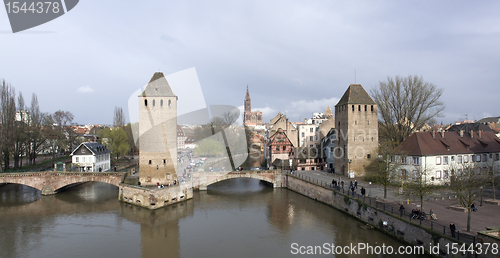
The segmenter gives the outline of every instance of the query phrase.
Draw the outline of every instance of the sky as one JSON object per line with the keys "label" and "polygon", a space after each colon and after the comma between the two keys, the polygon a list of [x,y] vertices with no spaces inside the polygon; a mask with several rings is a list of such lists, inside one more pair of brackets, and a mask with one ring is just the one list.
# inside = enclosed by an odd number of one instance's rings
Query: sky
{"label": "sky", "polygon": [[[160,71],[167,75],[187,70],[195,73],[199,81],[198,93],[179,95],[179,103],[199,105],[199,95],[203,94],[205,105],[230,105],[242,108],[247,86],[252,100],[252,111],[261,110],[266,123],[279,112],[285,113],[291,121],[301,121],[312,116],[312,112],[324,112],[327,106],[333,108],[351,83],[360,83],[368,92],[388,77],[416,75],[444,90],[442,100],[446,107],[442,117],[437,117],[437,122],[450,123],[468,118],[474,120],[490,116],[500,116],[495,105],[500,97],[500,1],[296,1],[292,0],[264,1],[175,1],[85,0],[59,18],[22,32],[12,33],[6,10],[0,8],[0,78],[5,80],[24,96],[26,103],[30,103],[31,95],[36,93],[41,111],[51,113],[60,110],[71,111],[77,124],[112,124],[115,106],[122,107],[128,113],[129,99],[148,82],[154,72]],[[174,94],[183,91],[181,84],[173,87]]]}

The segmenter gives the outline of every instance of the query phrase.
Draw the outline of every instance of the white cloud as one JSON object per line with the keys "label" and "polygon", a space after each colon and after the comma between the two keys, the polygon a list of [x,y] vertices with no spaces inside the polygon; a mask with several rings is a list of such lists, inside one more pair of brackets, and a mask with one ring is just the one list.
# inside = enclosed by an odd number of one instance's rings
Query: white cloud
{"label": "white cloud", "polygon": [[77,92],[82,93],[93,93],[94,91],[94,89],[92,87],[88,86],[81,86],[83,87],[79,87],[77,90]]}
{"label": "white cloud", "polygon": [[311,117],[313,112],[324,112],[328,106],[334,111],[334,107],[338,102],[340,98],[334,97],[327,99],[303,100],[293,101],[288,104],[285,109],[287,117],[288,117],[292,120],[298,120],[306,118]]}

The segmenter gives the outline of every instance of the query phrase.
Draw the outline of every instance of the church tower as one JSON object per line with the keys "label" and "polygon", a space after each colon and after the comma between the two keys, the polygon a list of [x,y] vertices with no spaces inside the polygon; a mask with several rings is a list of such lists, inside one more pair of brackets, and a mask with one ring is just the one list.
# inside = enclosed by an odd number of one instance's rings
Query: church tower
{"label": "church tower", "polygon": [[177,133],[176,129],[177,123],[177,102],[178,98],[173,92],[163,73],[157,71],[152,77],[145,89],[139,96],[139,179],[142,185],[173,184],[177,179],[176,166],[177,168],[177,152],[176,139]]}
{"label": "church tower", "polygon": [[334,153],[335,163],[335,172],[341,174],[348,176],[349,172],[353,172],[356,177],[364,175],[367,167],[374,158],[377,158],[376,150],[378,146],[378,126],[377,105],[360,84],[351,84],[335,107],[336,144]]}
{"label": "church tower", "polygon": [[247,113],[251,113],[251,99],[249,93],[248,84],[247,87],[244,103],[244,111],[245,115]]}

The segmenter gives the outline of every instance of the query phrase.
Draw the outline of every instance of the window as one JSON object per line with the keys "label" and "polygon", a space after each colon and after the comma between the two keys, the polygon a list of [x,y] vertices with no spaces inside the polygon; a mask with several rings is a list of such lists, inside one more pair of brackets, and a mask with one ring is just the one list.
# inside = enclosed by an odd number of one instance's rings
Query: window
{"label": "window", "polygon": [[462,157],[463,156],[459,155],[457,157],[457,163],[460,163],[458,164],[462,163]]}
{"label": "window", "polygon": [[374,110],[373,105],[371,105],[371,110],[373,113]]}
{"label": "window", "polygon": [[444,156],[442,162],[443,160],[443,165],[447,165],[448,163],[448,156]]}
{"label": "window", "polygon": [[436,177],[436,179],[440,179],[441,177],[441,171],[436,171],[435,179]]}
{"label": "window", "polygon": [[358,111],[361,111],[361,105],[358,105]]}
{"label": "window", "polygon": [[334,147],[330,147],[330,152],[334,153],[332,152],[334,152]]}
{"label": "window", "polygon": [[318,132],[319,131],[319,127],[316,127],[315,131]]}
{"label": "window", "polygon": [[163,160],[163,164],[166,164],[166,160],[164,158]]}
{"label": "window", "polygon": [[436,157],[436,165],[440,165],[441,163],[441,157]]}
{"label": "window", "polygon": [[354,113],[355,108],[353,104],[352,106],[352,110]]}
{"label": "window", "polygon": [[285,151],[286,151],[286,146],[282,146],[282,150]]}
{"label": "window", "polygon": [[500,154],[497,153],[496,155],[496,159],[497,161],[500,160]]}
{"label": "window", "polygon": [[308,147],[313,148],[314,146],[312,144]]}
{"label": "window", "polygon": [[316,141],[318,141],[318,135],[316,135],[315,138]]}
{"label": "window", "polygon": [[305,133],[303,131],[301,134],[302,137],[305,137]]}
{"label": "window", "polygon": [[170,108],[171,104],[171,100],[168,100],[168,105]]}
{"label": "window", "polygon": [[480,162],[481,160],[481,156],[478,154],[474,155],[475,158],[474,159],[475,162]]}
{"label": "window", "polygon": [[443,178],[445,178],[445,179],[449,177],[448,171],[447,170],[443,170]]}
{"label": "window", "polygon": [[313,141],[313,136],[310,136],[310,141]]}
{"label": "window", "polygon": [[75,157],[75,162],[78,163],[79,161],[79,157]]}
{"label": "window", "polygon": [[277,147],[276,145],[276,151],[279,151],[280,150],[278,145]]}
{"label": "window", "polygon": [[160,106],[163,106],[163,100],[160,100]]}
{"label": "window", "polygon": [[153,98],[152,105],[153,106],[155,106],[155,100]]}
{"label": "window", "polygon": [[144,105],[147,106],[147,99],[144,100]]}
{"label": "window", "polygon": [[481,160],[482,162],[486,162],[487,160],[487,154],[482,154],[481,156]]}
{"label": "window", "polygon": [[314,129],[312,128],[310,128],[310,132],[314,132]]}
{"label": "window", "polygon": [[367,158],[370,159],[371,158],[371,154],[367,154]]}
{"label": "window", "polygon": [[413,157],[413,164],[416,165],[420,165],[420,158],[418,157]]}
{"label": "window", "polygon": [[463,157],[463,161],[464,163],[468,163],[468,158],[469,156],[468,155],[464,155]]}
{"label": "window", "polygon": [[148,164],[149,163],[150,166],[152,164],[152,160],[149,160]]}

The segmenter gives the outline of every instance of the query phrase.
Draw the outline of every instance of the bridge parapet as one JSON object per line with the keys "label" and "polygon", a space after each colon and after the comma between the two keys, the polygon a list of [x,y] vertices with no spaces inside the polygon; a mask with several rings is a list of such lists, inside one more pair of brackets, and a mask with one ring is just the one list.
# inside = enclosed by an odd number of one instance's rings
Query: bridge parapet
{"label": "bridge parapet", "polygon": [[92,182],[102,182],[118,186],[123,180],[126,172],[23,172],[21,173],[4,173],[0,174],[0,183],[12,183],[26,185],[42,191],[42,195],[48,195],[55,194],[58,189],[75,183]]}

